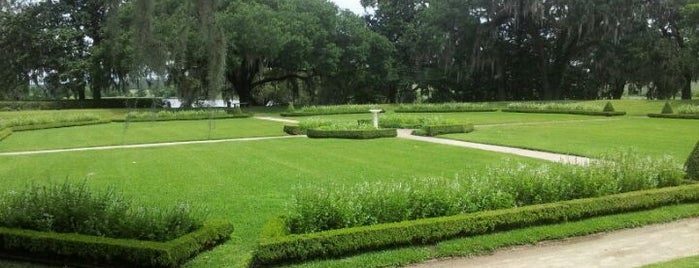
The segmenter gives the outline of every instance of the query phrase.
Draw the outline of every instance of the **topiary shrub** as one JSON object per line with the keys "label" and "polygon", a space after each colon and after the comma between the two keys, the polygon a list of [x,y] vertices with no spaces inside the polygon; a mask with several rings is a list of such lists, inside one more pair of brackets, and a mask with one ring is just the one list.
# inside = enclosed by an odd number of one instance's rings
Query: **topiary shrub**
{"label": "topiary shrub", "polygon": [[669,102],[666,102],[661,112],[663,114],[673,114],[674,112],[672,107],[671,106]]}
{"label": "topiary shrub", "polygon": [[284,132],[290,135],[304,135],[305,133],[304,129],[303,131],[299,126],[287,125],[285,125],[283,129]]}
{"label": "topiary shrub", "polygon": [[603,112],[614,112],[615,110],[615,109],[612,104],[611,102],[607,102],[603,109]]}
{"label": "topiary shrub", "polygon": [[687,178],[693,180],[699,180],[699,140],[690,154],[685,164],[686,174]]}
{"label": "topiary shrub", "polygon": [[292,113],[296,111],[295,107],[294,106],[293,102],[289,102],[288,106],[286,110],[286,112]]}

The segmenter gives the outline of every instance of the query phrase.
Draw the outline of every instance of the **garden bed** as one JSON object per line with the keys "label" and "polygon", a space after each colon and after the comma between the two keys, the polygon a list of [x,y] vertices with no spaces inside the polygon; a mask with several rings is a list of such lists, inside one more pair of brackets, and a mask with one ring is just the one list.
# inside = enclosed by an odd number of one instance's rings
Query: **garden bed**
{"label": "garden bed", "polygon": [[382,113],[386,111],[375,105],[337,105],[333,106],[306,106],[299,109],[295,109],[292,105],[286,112],[281,113],[281,116],[288,117],[300,117],[305,116],[326,115],[349,114],[359,114],[370,113],[369,109],[370,110],[375,109],[381,109]]}
{"label": "garden bed", "polygon": [[537,113],[560,114],[567,114],[580,115],[601,116],[605,116],[609,117],[614,116],[622,116],[627,114],[623,111],[615,112],[592,111],[578,110],[553,110],[531,109],[515,109],[507,108],[501,110],[502,112],[519,113]]}
{"label": "garden bed", "polygon": [[23,125],[15,126],[11,127],[12,130],[17,132],[22,131],[38,130],[43,129],[59,128],[81,126],[102,124],[106,124],[111,123],[111,120],[105,120],[101,119],[99,120],[82,121],[64,122],[60,122],[40,124]]}
{"label": "garden bed", "polygon": [[210,248],[228,239],[233,230],[233,225],[223,222],[208,222],[198,230],[169,241],[161,242],[111,238],[76,234],[45,232],[0,227],[0,246],[2,258],[62,265],[67,264],[85,266],[154,267],[177,267],[199,252]]}
{"label": "garden bed", "polygon": [[271,220],[265,227],[253,258],[253,265],[264,265],[302,261],[317,258],[338,257],[356,253],[395,247],[426,244],[458,237],[472,236],[533,226],[580,220],[593,217],[645,210],[681,203],[699,203],[699,184],[626,193],[595,198],[582,199],[508,209],[472,213],[459,215],[349,228],[307,234],[293,235],[286,234],[286,224],[284,219]]}
{"label": "garden bed", "polygon": [[113,122],[123,122],[127,121],[132,122],[167,121],[190,120],[227,119],[246,118],[252,117],[253,113],[244,113],[240,111],[230,111],[222,109],[217,109],[215,110],[164,110],[156,112],[132,112],[127,114],[125,118],[114,119]]}
{"label": "garden bed", "polygon": [[699,119],[699,114],[648,114],[648,117],[655,118],[662,118],[681,119]]}
{"label": "garden bed", "polygon": [[413,135],[426,136],[434,136],[446,134],[463,133],[469,133],[474,131],[474,126],[471,124],[458,124],[456,125],[431,125],[425,126],[420,129],[416,130],[412,132]]}
{"label": "garden bed", "polygon": [[367,139],[386,138],[397,137],[397,129],[362,129],[340,130],[307,129],[306,134],[309,138],[331,138],[354,139]]}
{"label": "garden bed", "polygon": [[445,103],[441,104],[423,104],[401,105],[394,111],[397,113],[439,113],[462,112],[494,112],[498,110],[497,108],[487,107],[489,106],[484,104],[464,103]]}

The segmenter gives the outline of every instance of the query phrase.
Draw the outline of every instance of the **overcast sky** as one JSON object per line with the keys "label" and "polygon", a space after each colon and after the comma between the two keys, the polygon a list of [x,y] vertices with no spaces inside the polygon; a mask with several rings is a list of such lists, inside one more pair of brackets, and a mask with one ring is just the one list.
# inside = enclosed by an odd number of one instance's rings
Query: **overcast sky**
{"label": "overcast sky", "polygon": [[336,3],[340,8],[344,9],[348,9],[352,11],[357,14],[364,14],[364,10],[360,3],[360,0],[331,0],[331,1]]}

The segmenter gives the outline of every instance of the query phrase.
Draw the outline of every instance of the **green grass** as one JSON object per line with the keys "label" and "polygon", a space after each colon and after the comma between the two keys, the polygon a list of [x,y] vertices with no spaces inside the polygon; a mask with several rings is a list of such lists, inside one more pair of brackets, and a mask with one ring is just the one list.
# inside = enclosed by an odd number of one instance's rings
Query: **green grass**
{"label": "green grass", "polygon": [[196,258],[186,267],[244,267],[251,255],[251,251],[259,236],[260,230],[269,218],[282,215],[291,199],[293,188],[302,185],[353,184],[378,181],[393,182],[409,181],[415,178],[434,177],[454,178],[458,174],[483,169],[488,165],[502,161],[506,158],[531,163],[538,161],[467,149],[396,139],[388,139],[364,141],[342,140],[285,139],[264,141],[119,150],[64,153],[28,156],[0,157],[0,174],[4,174],[0,191],[23,188],[27,183],[87,179],[88,186],[100,189],[110,186],[123,190],[125,195],[136,198],[141,202],[165,205],[183,201],[205,205],[210,211],[210,218],[231,220],[236,229],[231,240],[225,244]]}
{"label": "green grass", "polygon": [[271,122],[254,119],[227,119],[220,120],[179,121],[153,122],[113,123],[110,124],[30,131],[13,133],[13,135],[0,142],[0,151],[17,151],[101,146],[110,145],[151,143],[161,142],[218,139],[269,136],[283,136],[282,123]]}
{"label": "green grass", "polygon": [[643,266],[645,268],[680,268],[694,268],[699,267],[699,256],[691,256],[693,257],[682,258],[666,262]]}
{"label": "green grass", "polygon": [[493,144],[527,148],[595,157],[611,150],[635,148],[640,154],[658,156],[668,154],[683,162],[699,138],[699,122],[690,120],[672,119],[628,118],[623,118],[599,121],[579,122],[560,122],[525,125],[510,125],[483,127],[477,127],[476,131],[468,134],[455,134],[445,135],[446,138]]}

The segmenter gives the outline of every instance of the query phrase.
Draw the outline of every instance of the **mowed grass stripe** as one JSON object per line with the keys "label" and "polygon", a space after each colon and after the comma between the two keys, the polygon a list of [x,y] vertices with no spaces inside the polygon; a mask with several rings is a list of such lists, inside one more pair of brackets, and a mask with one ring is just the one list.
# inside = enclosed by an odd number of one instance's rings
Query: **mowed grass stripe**
{"label": "mowed grass stripe", "polygon": [[396,139],[384,139],[367,141],[339,140],[287,139],[276,140],[150,148],[25,156],[1,157],[0,173],[4,179],[0,191],[19,189],[30,183],[44,183],[48,181],[79,180],[86,178],[89,186],[98,189],[114,186],[128,196],[153,204],[170,204],[182,201],[189,201],[196,205],[205,205],[210,211],[211,217],[230,220],[236,228],[231,241],[196,258],[186,267],[242,267],[246,265],[261,229],[269,218],[282,215],[297,186],[308,185],[354,185],[365,182],[386,181],[398,182],[442,175],[448,179],[470,171],[480,171],[505,159],[533,163],[542,163],[534,160],[468,149]]}

